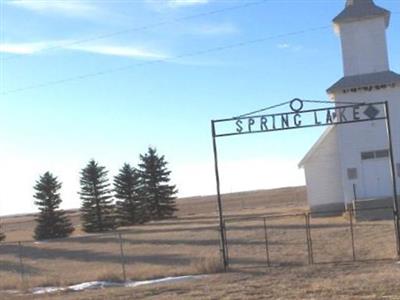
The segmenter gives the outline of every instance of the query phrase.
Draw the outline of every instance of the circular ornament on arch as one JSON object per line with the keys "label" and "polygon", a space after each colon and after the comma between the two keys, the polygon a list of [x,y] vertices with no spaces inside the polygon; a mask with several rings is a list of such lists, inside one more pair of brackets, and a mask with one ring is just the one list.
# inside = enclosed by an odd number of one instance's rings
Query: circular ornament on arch
{"label": "circular ornament on arch", "polygon": [[296,98],[292,100],[289,105],[290,105],[291,110],[296,113],[301,111],[302,110],[304,105],[302,100],[298,98]]}

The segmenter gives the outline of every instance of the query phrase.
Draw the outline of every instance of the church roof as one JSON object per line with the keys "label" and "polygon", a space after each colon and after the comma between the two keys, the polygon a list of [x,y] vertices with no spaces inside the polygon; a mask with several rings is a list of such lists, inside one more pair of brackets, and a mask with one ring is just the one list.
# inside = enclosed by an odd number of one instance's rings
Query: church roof
{"label": "church roof", "polygon": [[367,74],[348,76],[343,77],[329,88],[326,91],[330,94],[348,89],[359,88],[366,88],[372,86],[376,86],[387,85],[396,83],[400,83],[400,74],[390,71],[382,71],[384,72],[379,72]]}
{"label": "church roof", "polygon": [[334,24],[356,21],[361,19],[378,17],[382,16],[386,18],[386,24],[388,25],[389,21],[390,13],[389,11],[376,5],[372,0],[347,0],[345,9],[337,16],[333,20]]}

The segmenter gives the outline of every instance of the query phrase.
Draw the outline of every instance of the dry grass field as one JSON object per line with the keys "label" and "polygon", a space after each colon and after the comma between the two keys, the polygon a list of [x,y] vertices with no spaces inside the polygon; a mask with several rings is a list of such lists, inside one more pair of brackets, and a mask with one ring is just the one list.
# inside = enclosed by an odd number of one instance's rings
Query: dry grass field
{"label": "dry grass field", "polygon": [[[0,299],[159,299],[368,299],[400,299],[400,266],[394,261],[395,255],[394,227],[392,221],[359,222],[354,223],[354,246],[357,262],[353,262],[351,235],[348,216],[316,218],[311,218],[311,236],[315,264],[309,266],[304,215],[275,217],[279,214],[291,214],[306,211],[306,195],[304,186],[274,190],[247,192],[224,195],[223,200],[225,209],[230,265],[228,273],[213,274],[203,278],[184,282],[132,288],[114,288],[73,293],[67,293],[37,296],[29,295],[12,295],[3,291],[14,289],[25,289],[36,286],[62,286],[94,280],[122,280],[122,272],[119,240],[116,233],[97,235],[85,235],[79,229],[79,216],[77,212],[70,212],[77,229],[72,238],[50,242],[36,243],[31,240],[34,223],[31,216],[16,217],[4,219],[3,224],[7,234],[7,242],[0,245],[0,291]],[[182,199],[178,200],[179,211],[177,218],[118,230],[123,239],[124,259],[128,279],[136,280],[179,275],[210,273],[216,270],[219,253],[218,225],[215,198],[211,196]],[[269,256],[272,267],[267,267],[264,225],[263,219],[266,215]],[[19,248],[18,240],[24,241]],[[22,258],[22,265],[19,259],[19,253]]]}

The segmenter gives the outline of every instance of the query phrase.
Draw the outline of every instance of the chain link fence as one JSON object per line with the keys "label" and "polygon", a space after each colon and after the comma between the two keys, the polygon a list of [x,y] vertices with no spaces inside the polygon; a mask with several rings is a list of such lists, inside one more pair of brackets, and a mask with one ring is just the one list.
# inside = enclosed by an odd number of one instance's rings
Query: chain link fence
{"label": "chain link fence", "polygon": [[264,265],[269,266],[292,266],[310,264],[335,263],[356,261],[396,259],[397,257],[394,220],[386,217],[374,219],[373,216],[392,215],[387,211],[393,209],[386,207],[368,209],[349,209],[345,213],[335,212],[303,213],[299,214],[277,215],[225,219],[226,242],[229,267],[251,267]]}
{"label": "chain link fence", "polygon": [[167,221],[143,225],[116,232],[79,236],[63,239],[47,241],[6,242],[0,243],[0,289],[17,289],[41,286],[63,286],[92,281],[115,281],[136,280],[203,273],[208,264],[219,262],[219,241],[218,228],[215,218],[210,218],[198,224],[191,224],[194,220]]}
{"label": "chain link fence", "polygon": [[[115,232],[77,236],[71,238],[48,241],[4,242],[0,244],[0,289],[16,289],[42,286],[62,286],[91,281],[113,281],[136,280],[212,272],[220,267],[221,258],[218,221],[216,216],[198,216],[156,222],[124,229]],[[233,216],[225,219],[225,241],[228,260],[230,268],[289,266],[373,260],[393,259],[397,257],[394,220],[385,218],[372,220],[370,216],[391,215],[378,212],[389,208],[374,208],[376,213],[350,209],[342,215],[330,216],[333,212],[317,213],[304,213],[280,215],[267,215]]]}

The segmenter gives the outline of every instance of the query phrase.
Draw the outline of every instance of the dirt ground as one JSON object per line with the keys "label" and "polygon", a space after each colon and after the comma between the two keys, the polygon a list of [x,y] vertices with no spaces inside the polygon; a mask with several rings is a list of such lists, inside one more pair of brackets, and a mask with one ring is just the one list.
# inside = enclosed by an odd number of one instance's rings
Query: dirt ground
{"label": "dirt ground", "polygon": [[10,296],[3,299],[50,299],[57,300],[122,299],[126,300],[131,299],[231,299],[322,299],[400,299],[400,284],[399,286],[400,266],[393,262],[371,262],[365,263],[335,264],[294,267],[285,267],[268,269],[262,268],[244,269],[239,272],[231,272],[223,274],[210,275],[202,279],[184,282],[177,284],[164,284],[130,289],[126,288],[120,288],[56,294],[44,296]]}
{"label": "dirt ground", "polygon": [[[94,235],[83,234],[79,229],[79,212],[71,212],[77,230],[72,238],[36,244],[31,238],[34,222],[31,216],[14,217],[3,220],[7,236],[7,242],[0,244],[0,299],[177,299],[400,299],[400,267],[395,260],[396,256],[393,221],[355,222],[352,233],[348,215],[333,217],[314,218],[310,219],[313,260],[314,264],[310,264],[305,217],[302,213],[306,211],[304,186],[274,190],[248,192],[224,195],[224,211],[226,216],[227,242],[230,263],[228,272],[210,275],[203,278],[172,284],[162,284],[132,288],[117,288],[40,296],[26,295],[11,295],[7,290],[25,290],[37,286],[62,286],[96,280],[122,280],[123,274],[119,239],[117,233]],[[136,280],[181,275],[211,273],[219,268],[219,247],[218,222],[214,196],[178,199],[179,212],[177,218],[133,227],[120,229],[124,254],[123,260],[128,280]],[[281,214],[290,214],[284,217],[276,217]],[[264,234],[267,233],[268,247]]]}

